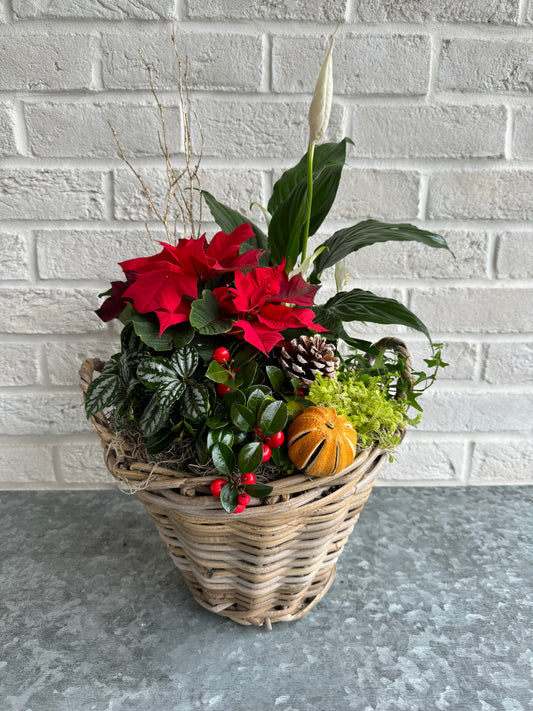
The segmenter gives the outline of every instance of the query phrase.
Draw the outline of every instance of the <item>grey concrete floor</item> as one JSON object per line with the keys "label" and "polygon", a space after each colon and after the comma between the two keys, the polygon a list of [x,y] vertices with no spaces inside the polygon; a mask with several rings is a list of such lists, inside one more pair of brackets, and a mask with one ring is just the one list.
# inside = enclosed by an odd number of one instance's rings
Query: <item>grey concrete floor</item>
{"label": "grey concrete floor", "polygon": [[196,708],[217,711],[345,711],[525,711],[532,708],[532,505],[533,487],[375,489],[340,560],[336,581],[321,603],[298,622],[276,624],[271,632],[263,628],[244,628],[202,609],[192,599],[140,502],[118,492],[5,492],[0,495],[0,711],[188,711]]}

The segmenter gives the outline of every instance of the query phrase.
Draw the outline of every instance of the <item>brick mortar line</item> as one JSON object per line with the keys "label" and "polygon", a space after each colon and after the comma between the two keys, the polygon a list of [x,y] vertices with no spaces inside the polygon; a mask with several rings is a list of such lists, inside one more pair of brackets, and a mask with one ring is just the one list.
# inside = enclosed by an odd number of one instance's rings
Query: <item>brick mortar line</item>
{"label": "brick mortar line", "polygon": [[518,19],[518,24],[525,24],[527,19],[528,0],[519,0]]}
{"label": "brick mortar line", "polygon": [[[349,22],[341,20],[340,32],[358,35],[428,35],[437,27],[442,33],[452,37],[490,40],[500,39],[531,38],[531,24],[504,23],[494,24],[478,22],[446,21],[429,21],[420,23],[412,21],[382,21],[371,23]],[[272,20],[259,18],[247,19],[223,19],[206,17],[180,19],[176,24],[178,36],[180,29],[206,34],[226,33],[230,32],[238,34],[259,34],[263,32],[275,32],[282,36],[292,37],[309,35],[315,37],[318,32],[328,35],[335,29],[336,21],[320,21],[304,19],[289,19]],[[13,19],[10,29],[20,33],[31,32],[47,34],[51,31],[62,32],[93,32],[96,24],[101,31],[129,34],[132,30],[157,32],[167,28],[170,32],[172,18],[143,19],[139,18],[120,18],[112,19],[99,17],[89,18],[50,18],[40,18]],[[521,0],[523,6],[527,0]]]}
{"label": "brick mortar line", "polygon": [[[488,174],[498,172],[524,172],[533,170],[533,158],[509,160],[500,156],[478,157],[474,156],[454,157],[369,157],[350,155],[349,151],[347,158],[345,169],[368,169],[382,171],[392,170],[406,172],[415,172],[428,171],[428,175],[445,172],[463,172],[483,170]],[[71,170],[83,172],[99,171],[103,173],[115,169],[122,169],[125,173],[128,169],[119,158],[89,156],[85,157],[67,156],[14,156],[0,159],[0,169],[29,170]],[[203,155],[201,169],[243,171],[282,171],[294,166],[298,161],[298,157],[284,159],[264,157],[241,159],[243,158]],[[128,157],[136,168],[161,170],[165,169],[163,159],[158,156],[137,156],[131,153]],[[178,164],[183,158],[183,154],[175,153],[170,156]],[[307,148],[302,141],[302,156]]]}
{"label": "brick mortar line", "polygon": [[506,160],[512,161],[513,157],[513,149],[512,151],[513,143],[514,121],[514,114],[513,107],[509,106],[506,107],[507,115],[505,135],[505,148],[504,152]]}
{"label": "brick mortar line", "polygon": [[262,64],[261,87],[262,91],[268,96],[272,91],[272,36],[268,33],[264,33],[261,35],[262,41]]}
{"label": "brick mortar line", "polygon": [[[476,106],[530,105],[533,99],[533,93],[517,93],[435,92],[428,98],[428,93],[418,94],[401,93],[393,94],[379,94],[345,93],[335,92],[333,98],[333,104],[342,106],[377,105],[386,108],[393,105],[434,106]],[[143,106],[151,106],[157,111],[150,89],[145,87],[129,89],[106,87],[99,89],[59,89],[30,91],[19,89],[0,89],[0,99],[11,99],[33,104],[46,103],[68,104],[121,103]],[[215,89],[191,89],[190,94],[193,102],[200,100],[224,100],[229,102],[256,103],[299,103],[310,104],[313,90],[288,92],[270,90],[266,92],[259,88],[255,90],[242,90],[237,87],[231,90]],[[178,106],[175,88],[158,88],[156,80],[156,89],[165,107],[174,108]]]}

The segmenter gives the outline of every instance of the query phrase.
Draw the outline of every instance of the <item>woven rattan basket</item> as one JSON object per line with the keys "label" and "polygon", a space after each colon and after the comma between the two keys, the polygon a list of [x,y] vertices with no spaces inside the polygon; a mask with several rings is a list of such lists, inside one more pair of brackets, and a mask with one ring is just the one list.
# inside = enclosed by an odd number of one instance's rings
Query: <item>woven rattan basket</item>
{"label": "woven rattan basket", "polygon": [[[244,512],[234,515],[226,513],[210,492],[209,485],[213,477],[202,477],[135,460],[122,445],[119,452],[113,445],[115,436],[102,412],[90,418],[104,449],[104,459],[111,474],[121,483],[132,486],[153,520],[173,559],[197,602],[208,610],[230,618],[239,624],[271,627],[272,622],[296,620],[312,608],[326,593],[334,579],[337,560],[369,496],[378,474],[388,455],[377,447],[360,451],[350,467],[326,479],[295,475],[273,481],[273,493],[265,500],[254,499]],[[80,368],[81,386],[85,393],[96,372],[104,366],[100,361],[88,358]],[[399,350],[408,357],[405,345],[395,339],[383,339],[378,345]]]}

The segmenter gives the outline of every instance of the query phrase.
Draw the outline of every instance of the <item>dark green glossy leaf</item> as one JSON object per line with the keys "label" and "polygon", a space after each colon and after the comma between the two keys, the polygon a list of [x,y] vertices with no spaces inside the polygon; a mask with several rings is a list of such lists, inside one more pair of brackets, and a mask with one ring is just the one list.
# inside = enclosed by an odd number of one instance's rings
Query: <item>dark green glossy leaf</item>
{"label": "dark green glossy leaf", "polygon": [[266,368],[266,372],[274,390],[275,391],[280,392],[284,384],[285,380],[285,376],[282,370],[276,367],[277,366],[267,365]]}
{"label": "dark green glossy leaf", "polygon": [[194,441],[195,448],[199,463],[203,465],[208,463],[210,457],[208,449],[205,440],[201,437],[196,437]]}
{"label": "dark green glossy leaf", "polygon": [[172,356],[171,362],[178,374],[183,378],[187,378],[193,375],[198,365],[199,359],[196,349],[192,346],[187,345],[175,350]]}
{"label": "dark green glossy leaf", "polygon": [[233,320],[229,317],[222,315],[218,302],[216,298],[210,290],[206,289],[202,292],[202,297],[192,302],[190,314],[190,323],[194,327],[203,335],[215,335],[227,332],[232,328]]}
{"label": "dark green glossy leaf", "polygon": [[230,476],[233,472],[235,468],[235,456],[230,446],[229,446],[223,442],[216,442],[211,449],[211,456],[215,467],[220,473],[226,476]]}
{"label": "dark green glossy leaf", "polygon": [[[303,180],[307,181],[307,151],[298,164],[287,170],[281,175],[274,185],[272,195],[268,203],[267,210],[273,215],[295,187]],[[331,162],[335,163],[338,159],[338,148],[339,144],[331,142],[316,146],[314,150],[313,163],[313,172],[317,171]],[[353,143],[349,138],[343,140]]]}
{"label": "dark green glossy leaf", "polygon": [[270,495],[273,491],[273,487],[267,485],[259,484],[253,484],[245,486],[245,491],[252,497],[261,499],[266,497]]}
{"label": "dark green glossy leaf", "polygon": [[387,241],[415,241],[431,247],[449,249],[446,241],[443,237],[432,232],[427,231],[410,224],[392,224],[384,223],[374,220],[366,220],[353,226],[339,230],[323,243],[324,249],[314,262],[314,268],[310,278],[311,283],[318,283],[321,273],[348,255],[366,246]]}
{"label": "dark green glossy leaf", "polygon": [[146,447],[149,454],[156,454],[166,450],[171,446],[175,438],[175,433],[169,428],[163,428],[146,439]]}
{"label": "dark green glossy leaf", "polygon": [[244,387],[248,387],[252,385],[256,379],[257,367],[257,363],[253,362],[248,362],[241,367],[238,373],[239,378]]}
{"label": "dark green glossy leaf", "polygon": [[261,414],[259,422],[259,425],[262,431],[265,436],[270,436],[275,434],[283,429],[287,423],[288,415],[287,407],[285,403],[276,399],[275,401],[268,404]]}
{"label": "dark green glossy leaf", "polygon": [[261,462],[263,453],[262,448],[262,443],[258,441],[245,444],[239,453],[237,465],[239,469],[242,473],[253,472],[258,467]]}
{"label": "dark green glossy leaf", "polygon": [[207,369],[206,373],[206,377],[214,382],[219,383],[228,384],[229,380],[229,376],[227,371],[222,364],[212,360]]}
{"label": "dark green glossy leaf", "polygon": [[168,328],[160,337],[159,332],[160,328],[159,323],[156,317],[145,314],[137,314],[132,318],[132,322],[135,332],[143,342],[151,348],[157,351],[166,351],[171,349],[172,345],[171,333]]}
{"label": "dark green glossy leaf", "polygon": [[119,376],[113,374],[103,374],[91,382],[87,390],[85,402],[85,406],[86,416],[89,417],[106,407],[113,405],[119,400],[121,392]]}
{"label": "dark green glossy leaf", "polygon": [[225,428],[221,428],[209,431],[207,437],[207,446],[210,450],[216,443],[222,443],[230,447],[234,444],[234,434],[229,428],[223,427]]}
{"label": "dark green glossy leaf", "polygon": [[323,307],[331,316],[336,316],[342,321],[358,321],[385,324],[398,324],[410,327],[425,334],[430,341],[430,336],[426,327],[416,315],[396,300],[378,296],[370,292],[358,289],[354,289],[349,292],[341,292],[332,297]]}
{"label": "dark green glossy leaf", "polygon": [[202,195],[212,215],[216,222],[224,232],[230,233],[243,223],[247,223],[251,225],[255,236],[251,238],[245,243],[248,246],[265,250],[268,248],[268,241],[264,232],[253,222],[238,212],[224,205],[218,201],[207,190],[202,190]]}
{"label": "dark green glossy leaf", "polygon": [[196,424],[205,421],[208,415],[209,407],[209,396],[207,387],[202,383],[196,383],[194,384],[187,384],[180,401],[181,411],[183,416],[188,422]]}
{"label": "dark green glossy leaf", "polygon": [[266,393],[262,388],[256,387],[258,388],[251,389],[247,399],[247,407],[256,415],[257,415],[266,398]]}
{"label": "dark green glossy leaf", "polygon": [[228,419],[226,415],[222,410],[219,409],[206,419],[206,423],[207,427],[211,430],[218,429],[222,427],[228,423]]}
{"label": "dark green glossy leaf", "polygon": [[238,503],[238,490],[233,484],[227,483],[221,490],[220,500],[222,505],[226,512],[233,513]]}
{"label": "dark green glossy leaf", "polygon": [[231,408],[234,404],[245,405],[246,401],[245,396],[243,392],[239,390],[232,390],[223,397],[221,401],[225,412],[227,413],[228,417],[230,416]]}
{"label": "dark green glossy leaf", "polygon": [[256,417],[253,411],[242,405],[238,404],[233,404],[231,407],[231,418],[234,425],[240,430],[244,432],[249,432],[253,430],[256,424]]}

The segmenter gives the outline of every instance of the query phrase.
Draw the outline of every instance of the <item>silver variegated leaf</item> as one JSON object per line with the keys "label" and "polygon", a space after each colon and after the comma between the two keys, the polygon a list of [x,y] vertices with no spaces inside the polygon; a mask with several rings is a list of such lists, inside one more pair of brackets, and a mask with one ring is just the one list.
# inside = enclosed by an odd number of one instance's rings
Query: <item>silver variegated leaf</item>
{"label": "silver variegated leaf", "polygon": [[198,365],[198,353],[194,348],[188,345],[186,345],[176,350],[173,354],[171,361],[174,368],[180,376],[185,378],[193,375]]}
{"label": "silver variegated leaf", "polygon": [[156,394],[161,407],[170,410],[175,403],[180,399],[185,389],[185,384],[181,381],[175,380],[157,389]]}
{"label": "silver variegated leaf", "polygon": [[156,392],[152,397],[141,417],[139,423],[140,428],[143,434],[147,437],[149,437],[161,429],[168,421],[170,413],[170,408],[162,408]]}
{"label": "silver variegated leaf", "polygon": [[156,356],[143,359],[137,368],[137,376],[142,383],[148,388],[153,389],[177,381],[178,374],[168,359],[163,357]]}
{"label": "silver variegated leaf", "polygon": [[209,396],[207,387],[203,384],[196,384],[192,385],[187,385],[181,400],[181,410],[185,419],[192,423],[199,423],[206,419],[209,409]]}
{"label": "silver variegated leaf", "polygon": [[114,374],[102,374],[88,386],[85,402],[85,407],[87,418],[106,407],[116,403],[120,397],[121,390],[119,377]]}

